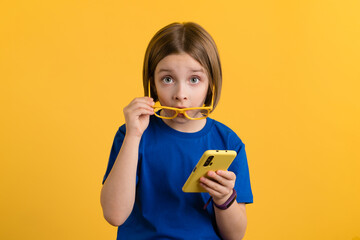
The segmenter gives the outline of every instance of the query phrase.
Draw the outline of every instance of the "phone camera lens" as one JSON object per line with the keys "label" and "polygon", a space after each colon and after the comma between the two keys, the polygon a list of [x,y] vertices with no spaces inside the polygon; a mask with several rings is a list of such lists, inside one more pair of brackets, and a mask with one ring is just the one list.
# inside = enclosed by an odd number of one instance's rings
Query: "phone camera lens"
{"label": "phone camera lens", "polygon": [[204,167],[211,165],[212,165],[212,159],[215,157],[213,156],[209,156],[207,160],[206,161],[203,166],[206,166]]}

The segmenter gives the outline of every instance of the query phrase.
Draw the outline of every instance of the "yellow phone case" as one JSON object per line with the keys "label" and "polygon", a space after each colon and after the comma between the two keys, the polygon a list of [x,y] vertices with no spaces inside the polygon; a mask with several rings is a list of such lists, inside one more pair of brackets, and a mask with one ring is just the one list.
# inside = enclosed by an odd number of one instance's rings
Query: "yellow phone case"
{"label": "yellow phone case", "polygon": [[196,166],[193,170],[182,188],[183,192],[206,192],[206,190],[200,186],[199,181],[200,177],[206,176],[207,172],[211,170],[213,171],[222,170],[227,170],[230,165],[237,155],[236,151],[230,150],[206,150],[203,154]]}

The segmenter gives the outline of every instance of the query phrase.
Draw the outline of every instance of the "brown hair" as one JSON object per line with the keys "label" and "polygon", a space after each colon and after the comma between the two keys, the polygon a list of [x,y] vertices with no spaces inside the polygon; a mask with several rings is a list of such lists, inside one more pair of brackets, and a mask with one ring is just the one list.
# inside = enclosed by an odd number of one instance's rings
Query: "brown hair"
{"label": "brown hair", "polygon": [[154,79],[154,74],[157,64],[165,57],[171,54],[175,54],[186,53],[199,62],[205,69],[210,82],[208,92],[205,101],[205,105],[211,105],[212,89],[215,88],[214,99],[214,110],[220,97],[222,82],[222,74],[221,65],[217,48],[215,43],[209,33],[198,24],[191,22],[186,22],[184,23],[173,23],[166,26],[158,31],[151,40],[147,48],[145,55],[143,69],[143,84],[145,96],[149,96],[148,89],[148,85],[150,80],[150,87],[151,95],[156,102],[158,98],[155,88]]}

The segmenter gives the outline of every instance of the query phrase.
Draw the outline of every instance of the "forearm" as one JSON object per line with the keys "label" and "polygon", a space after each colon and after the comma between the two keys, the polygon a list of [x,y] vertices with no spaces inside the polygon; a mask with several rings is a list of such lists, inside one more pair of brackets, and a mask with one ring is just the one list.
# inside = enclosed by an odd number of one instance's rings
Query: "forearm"
{"label": "forearm", "polygon": [[227,240],[232,239],[241,239],[244,237],[247,225],[247,220],[246,213],[245,204],[241,203],[239,204],[235,202],[227,209],[222,211],[214,206],[216,218],[217,225],[219,230],[222,237]]}
{"label": "forearm", "polygon": [[105,219],[111,224],[117,226],[121,225],[131,213],[135,199],[136,179],[136,175],[138,159],[138,152],[140,139],[139,137],[125,136],[122,146],[113,167],[104,184],[101,191],[101,203]]}

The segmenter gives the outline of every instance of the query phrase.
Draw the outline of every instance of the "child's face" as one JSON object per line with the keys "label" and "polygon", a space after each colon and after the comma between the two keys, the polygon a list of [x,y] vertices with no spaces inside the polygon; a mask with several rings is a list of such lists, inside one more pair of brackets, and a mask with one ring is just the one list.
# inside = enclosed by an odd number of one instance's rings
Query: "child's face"
{"label": "child's face", "polygon": [[[187,54],[183,53],[181,54],[172,54],[167,56],[160,61],[156,67],[154,77],[157,94],[160,102],[162,106],[165,106],[179,108],[183,108],[202,107],[206,97],[209,85],[209,80],[205,70],[200,63]],[[173,121],[188,121],[184,115],[180,114]],[[190,117],[195,117],[199,115],[199,111],[192,111],[186,113],[193,116]]]}

